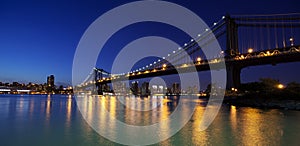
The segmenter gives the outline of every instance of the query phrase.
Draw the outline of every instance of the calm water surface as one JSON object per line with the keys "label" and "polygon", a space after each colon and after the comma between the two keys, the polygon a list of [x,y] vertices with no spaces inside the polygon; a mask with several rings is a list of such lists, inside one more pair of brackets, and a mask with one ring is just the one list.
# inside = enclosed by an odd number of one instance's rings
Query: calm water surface
{"label": "calm water surface", "polygon": [[[37,146],[45,145],[54,146],[67,145],[74,146],[78,145],[82,146],[97,145],[118,145],[98,135],[85,121],[76,105],[76,99],[70,96],[56,95],[49,96],[47,95],[0,95],[0,146],[20,145]],[[198,100],[192,101],[197,103],[196,109],[192,118],[177,134],[166,140],[155,145],[255,145],[299,145],[300,141],[300,111],[289,111],[273,109],[261,109],[223,105],[217,117],[207,130],[203,131],[199,129],[201,118],[205,108],[205,100]],[[122,120],[129,124],[138,125],[147,125],[155,123],[161,118],[167,118],[172,112],[176,106],[177,102],[165,99],[159,98],[159,108],[150,112],[135,112],[129,111],[125,106],[121,106],[116,97],[103,97],[105,100],[105,106],[111,114],[117,117],[124,117]],[[133,100],[131,98],[126,98],[127,103]]]}

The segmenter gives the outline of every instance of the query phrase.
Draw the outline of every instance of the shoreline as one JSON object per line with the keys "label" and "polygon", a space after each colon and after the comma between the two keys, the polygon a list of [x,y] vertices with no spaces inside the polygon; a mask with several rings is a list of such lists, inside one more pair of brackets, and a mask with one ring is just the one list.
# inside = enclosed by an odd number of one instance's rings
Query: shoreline
{"label": "shoreline", "polygon": [[225,105],[226,104],[243,107],[253,107],[263,109],[278,109],[291,110],[295,110],[300,111],[300,100],[291,98],[289,99],[275,98],[256,96],[252,97],[246,96],[241,96],[237,97],[232,97],[228,99],[224,100]]}

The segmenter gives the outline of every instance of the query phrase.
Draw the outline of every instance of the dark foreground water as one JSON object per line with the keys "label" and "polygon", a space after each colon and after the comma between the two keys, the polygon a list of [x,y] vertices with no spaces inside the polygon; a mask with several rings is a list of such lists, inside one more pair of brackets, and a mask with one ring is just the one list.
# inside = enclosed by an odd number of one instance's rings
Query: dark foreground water
{"label": "dark foreground water", "polygon": [[[76,105],[76,100],[70,96],[55,95],[50,96],[44,95],[0,95],[0,146],[7,146],[13,145],[20,146],[47,146],[45,145],[54,146],[74,146],[78,145],[82,146],[97,145],[118,145],[98,135],[85,121]],[[199,127],[202,114],[205,108],[205,100],[198,100],[192,101],[197,103],[196,109],[192,118],[177,134],[168,139],[157,144],[158,145],[257,145],[300,145],[300,111],[289,111],[274,109],[260,109],[244,107],[238,107],[223,105],[217,117],[207,130],[201,131]],[[134,124],[145,123],[145,121],[151,121],[154,115],[165,118],[172,113],[177,103],[171,100],[161,99],[161,104],[159,110],[152,110],[150,114],[126,114],[125,118],[129,123]],[[124,106],[119,106],[116,98],[106,98],[107,107],[112,114],[123,114],[125,109]]]}

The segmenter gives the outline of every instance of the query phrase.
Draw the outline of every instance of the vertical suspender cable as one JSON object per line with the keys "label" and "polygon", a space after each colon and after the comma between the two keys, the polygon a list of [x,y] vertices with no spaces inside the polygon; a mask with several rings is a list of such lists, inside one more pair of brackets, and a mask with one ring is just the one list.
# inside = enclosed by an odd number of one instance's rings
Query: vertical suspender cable
{"label": "vertical suspender cable", "polygon": [[[282,44],[284,49],[286,47],[286,43],[285,36],[286,38],[285,33],[285,27],[280,28],[282,29]],[[283,19],[281,23],[283,26],[284,24]]]}
{"label": "vertical suspender cable", "polygon": [[267,24],[267,37],[268,41],[267,39],[268,43],[268,49],[271,49],[270,42],[270,27],[268,23]]}
{"label": "vertical suspender cable", "polygon": [[278,47],[278,43],[277,30],[277,24],[278,23],[274,22],[275,28],[274,26],[274,30],[275,36],[274,34],[275,38],[275,43],[276,49],[280,47]]}
{"label": "vertical suspender cable", "polygon": [[259,27],[260,31],[260,41],[259,39],[260,44],[260,48],[258,49],[259,51],[263,50],[264,46],[264,43],[263,38],[264,40],[263,34],[263,30],[262,26]]}

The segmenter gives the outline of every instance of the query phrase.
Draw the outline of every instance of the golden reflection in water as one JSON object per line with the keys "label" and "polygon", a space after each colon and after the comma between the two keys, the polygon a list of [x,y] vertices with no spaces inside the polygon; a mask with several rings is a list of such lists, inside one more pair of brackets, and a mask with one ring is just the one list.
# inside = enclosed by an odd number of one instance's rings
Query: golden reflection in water
{"label": "golden reflection in water", "polygon": [[88,121],[93,121],[93,111],[94,113],[93,109],[93,105],[94,99],[92,98],[95,98],[91,96],[87,96],[87,99],[85,101],[85,105],[87,105],[86,109],[85,113],[86,111],[86,116],[88,117],[86,117]]}
{"label": "golden reflection in water", "polygon": [[[182,124],[186,121],[184,120],[189,120],[186,124],[191,123],[191,119],[189,119],[189,113],[191,113],[193,109],[191,108],[194,106],[191,106],[195,103],[194,101],[190,99],[185,99],[187,98],[184,97],[180,98],[180,101],[177,106],[180,107],[176,110],[181,110],[180,113],[181,113],[180,118],[180,120],[176,122],[182,122]],[[191,127],[181,129],[180,134],[185,138],[181,138],[181,139],[177,141],[180,142],[181,146],[183,144],[187,145],[191,145],[193,141],[192,139],[194,138],[190,137],[186,137],[184,136],[193,134],[193,131],[199,129],[199,124],[198,126],[195,130],[193,126],[193,123]],[[196,117],[199,118],[201,119],[201,117]],[[188,125],[185,125],[185,126],[186,127]],[[176,104],[176,102],[173,103]],[[191,128],[192,126],[193,128],[193,129]]]}
{"label": "golden reflection in water", "polygon": [[[170,128],[171,122],[169,118],[170,114],[171,114],[170,109],[169,105],[168,107],[168,102],[170,102],[170,101],[166,99],[162,99],[160,105],[159,111],[160,109],[160,111],[156,113],[160,113],[160,115],[158,115],[159,120],[156,122],[159,122],[160,126],[160,128],[161,132],[158,134],[161,134],[161,137],[168,137],[166,136],[170,135]],[[171,145],[171,141],[169,139],[164,141],[163,141],[162,145],[167,145],[167,146]]]}
{"label": "golden reflection in water", "polygon": [[151,109],[152,109],[149,116],[151,120],[151,124],[152,124],[156,123],[160,121],[159,116],[160,118],[160,111],[163,106],[164,102],[163,104],[163,100],[162,96],[156,96],[155,98],[149,99],[151,100],[155,100],[152,102],[152,106]]}
{"label": "golden reflection in water", "polygon": [[[116,97],[114,96],[95,96],[94,99],[94,111],[93,116],[95,116],[94,118],[98,120],[92,122],[97,123],[98,126],[100,126],[96,128],[102,130],[107,130],[105,131],[101,131],[102,133],[109,134],[111,138],[114,137],[116,137],[116,135],[115,131],[117,131],[116,128],[116,120],[115,122],[117,112]],[[109,117],[109,118],[107,117],[108,115]]]}
{"label": "golden reflection in water", "polygon": [[51,95],[47,95],[47,97],[46,102],[43,102],[41,106],[41,111],[42,109],[46,110],[42,112],[45,112],[45,124],[47,128],[48,129],[46,130],[50,130],[48,128],[50,128],[49,124],[50,126],[50,120],[51,114],[50,116],[51,104]]}
{"label": "golden reflection in water", "polygon": [[204,108],[199,106],[196,106],[196,108],[193,115],[192,120],[192,124],[191,128],[192,126],[191,132],[192,130],[192,141],[193,145],[207,145],[208,143],[208,137],[207,130],[202,131],[200,130],[200,126],[202,118],[204,112]]}
{"label": "golden reflection in water", "polygon": [[160,117],[160,121],[165,120],[167,120],[169,117],[170,113],[169,108],[167,104],[169,103],[167,102],[171,102],[171,100],[165,99],[164,98],[161,102],[161,106],[160,111],[161,109],[160,114],[161,112]]}
{"label": "golden reflection in water", "polygon": [[[238,127],[236,131],[241,133],[241,138],[242,145],[276,145],[280,144],[282,134],[281,136],[282,127],[280,127],[280,120],[274,116],[272,115],[276,115],[276,113],[268,112],[257,109],[251,108],[245,108],[245,109],[241,115],[243,115],[242,119],[243,119],[242,123]],[[265,121],[266,117],[268,117],[269,121]]]}
{"label": "golden reflection in water", "polygon": [[143,112],[142,111],[138,111],[143,108],[142,103],[141,105],[142,100],[141,102],[142,99],[138,97],[139,98],[135,98],[138,100],[133,100],[133,103],[134,101],[136,105],[133,110],[131,110],[134,114],[135,112],[135,117],[132,117],[130,118],[137,119],[139,120],[133,120],[137,123],[134,123],[134,125],[143,125],[143,122],[145,122],[149,119],[144,119],[143,114]]}
{"label": "golden reflection in water", "polygon": [[72,114],[71,116],[72,110],[72,98],[68,98],[66,102],[66,126],[69,127],[71,126],[71,118]]}
{"label": "golden reflection in water", "polygon": [[126,104],[125,106],[124,121],[126,124],[133,125],[139,125],[140,121],[137,120],[142,120],[137,117],[140,117],[140,112],[138,111],[133,110],[139,106],[137,102],[138,100],[140,100],[135,97],[124,97],[125,99],[125,104]]}
{"label": "golden reflection in water", "polygon": [[107,118],[105,113],[104,110],[101,110],[102,109],[104,108],[105,109],[106,104],[106,100],[105,97],[101,96],[96,96],[95,98],[97,99],[94,99],[98,101],[96,106],[100,107],[101,108],[97,110],[100,110],[98,120],[99,122],[98,127],[99,125],[99,129],[103,128],[104,127],[102,126],[107,124]]}
{"label": "golden reflection in water", "polygon": [[49,95],[47,96],[46,105],[46,120],[49,121],[50,119],[51,105],[51,95]]}
{"label": "golden reflection in water", "polygon": [[[116,108],[117,106],[116,105],[118,101],[117,101],[115,96],[106,96],[106,98],[109,98],[109,111],[108,111],[110,115],[110,118],[113,119],[115,119],[109,123],[109,129],[112,129],[110,130],[116,131],[116,123],[115,121],[117,120],[116,113],[117,109]],[[113,134],[114,137],[116,137],[116,136],[115,132]],[[105,107],[104,105],[103,109]]]}
{"label": "golden reflection in water", "polygon": [[242,124],[241,126],[243,127],[240,127],[242,136],[241,135],[243,145],[261,145],[261,143],[260,143],[263,139],[262,131],[260,130],[263,130],[261,126],[261,123],[266,121],[262,121],[261,116],[257,109],[246,109],[244,113],[244,119]]}
{"label": "golden reflection in water", "polygon": [[151,123],[151,115],[150,117],[152,111],[151,110],[151,105],[150,105],[152,101],[147,97],[145,98],[144,99],[143,106],[143,110],[147,111],[142,113],[144,114],[144,117],[143,115],[144,119],[149,119],[145,121],[144,120],[144,125],[150,125]]}
{"label": "golden reflection in water", "polygon": [[240,132],[238,131],[237,130],[237,113],[236,106],[232,106],[234,105],[230,106],[230,122],[232,131],[235,133],[236,132]]}

